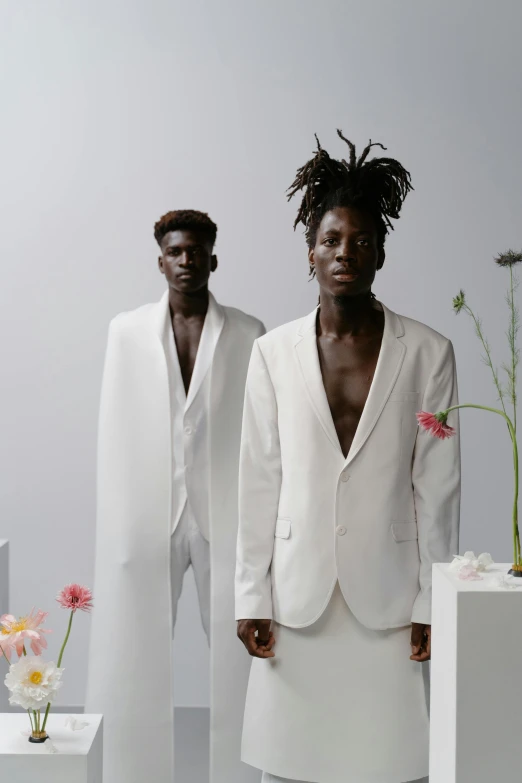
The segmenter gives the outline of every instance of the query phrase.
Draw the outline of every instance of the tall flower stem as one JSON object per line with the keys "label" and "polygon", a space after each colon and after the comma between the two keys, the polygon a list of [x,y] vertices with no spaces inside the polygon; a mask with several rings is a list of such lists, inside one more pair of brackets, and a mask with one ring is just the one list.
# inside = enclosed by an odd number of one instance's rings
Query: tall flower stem
{"label": "tall flower stem", "polygon": [[507,413],[504,402],[504,393],[500,383],[497,371],[494,367],[489,344],[482,330],[482,324],[480,319],[476,316],[471,308],[467,304],[463,304],[463,308],[470,316],[474,322],[476,333],[482,344],[486,355],[486,363],[491,370],[495,386],[503,409],[503,413],[507,416]]}
{"label": "tall flower stem", "polygon": [[[57,664],[57,668],[60,668],[65,648],[69,638],[71,630],[74,611],[71,611],[69,621],[65,638],[60,651]],[[51,705],[50,701],[47,705],[43,722],[42,731],[44,731],[46,726],[48,716]]]}
{"label": "tall flower stem", "polygon": [[446,415],[455,410],[465,408],[471,408],[489,411],[497,414],[503,417],[506,421],[511,438],[513,447],[514,479],[513,527],[514,565],[522,565],[522,556],[518,523],[518,506],[519,484],[519,460],[516,433],[513,423],[505,411],[485,406],[474,404],[461,404],[449,408],[445,411]]}
{"label": "tall flower stem", "polygon": [[516,381],[516,373],[518,361],[518,352],[516,346],[516,339],[518,328],[518,314],[514,299],[515,281],[512,264],[510,267],[510,286],[508,298],[508,302],[510,310],[510,327],[508,332],[508,336],[511,353],[511,368],[508,374],[510,382],[510,391],[513,408],[513,424],[516,433],[517,425],[517,404]]}

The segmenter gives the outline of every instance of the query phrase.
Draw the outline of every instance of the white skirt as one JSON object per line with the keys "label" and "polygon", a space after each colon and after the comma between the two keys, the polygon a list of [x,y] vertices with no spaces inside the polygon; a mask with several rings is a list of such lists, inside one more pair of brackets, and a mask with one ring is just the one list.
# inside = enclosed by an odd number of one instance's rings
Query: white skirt
{"label": "white skirt", "polygon": [[402,783],[428,776],[429,718],[428,712],[429,676],[428,664],[409,661],[411,626],[384,631],[369,630],[358,622],[347,605],[337,583],[328,607],[318,621],[307,627],[294,629],[274,623],[275,659],[253,659],[246,702],[242,744],[242,761],[277,776],[314,783]]}

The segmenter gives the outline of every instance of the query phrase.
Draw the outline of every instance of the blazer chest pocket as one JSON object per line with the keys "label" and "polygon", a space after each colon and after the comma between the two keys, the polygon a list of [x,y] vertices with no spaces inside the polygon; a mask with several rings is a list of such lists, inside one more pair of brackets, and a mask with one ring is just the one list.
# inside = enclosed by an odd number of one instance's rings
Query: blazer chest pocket
{"label": "blazer chest pocket", "polygon": [[290,519],[286,518],[281,518],[279,517],[276,522],[275,533],[276,538],[288,539],[290,537],[291,529],[291,523]]}
{"label": "blazer chest pocket", "polygon": [[407,541],[418,540],[418,530],[416,522],[396,522],[391,524],[392,535],[396,543]]}
{"label": "blazer chest pocket", "polygon": [[391,393],[388,399],[389,402],[417,403],[419,399],[419,391],[407,391],[409,390],[401,391],[398,390]]}

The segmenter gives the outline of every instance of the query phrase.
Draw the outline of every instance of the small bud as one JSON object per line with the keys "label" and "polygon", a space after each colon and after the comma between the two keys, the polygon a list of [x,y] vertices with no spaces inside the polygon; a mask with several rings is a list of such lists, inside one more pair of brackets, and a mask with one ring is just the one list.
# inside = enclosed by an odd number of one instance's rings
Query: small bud
{"label": "small bud", "polygon": [[459,293],[453,300],[453,307],[456,314],[458,314],[465,305],[465,295],[463,290],[461,289]]}

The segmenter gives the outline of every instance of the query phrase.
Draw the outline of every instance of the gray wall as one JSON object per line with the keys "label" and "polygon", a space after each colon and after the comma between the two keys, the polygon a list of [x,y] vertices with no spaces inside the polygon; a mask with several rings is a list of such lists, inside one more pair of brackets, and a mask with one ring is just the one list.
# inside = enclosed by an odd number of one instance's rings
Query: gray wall
{"label": "gray wall", "polygon": [[[520,47],[522,8],[517,0],[488,3],[475,0],[398,0],[391,2],[280,0],[181,3],[177,0],[20,0],[0,2],[0,204],[2,419],[0,446],[1,504],[0,537],[11,540],[11,610],[18,613],[36,604],[53,611],[48,625],[57,631],[50,648],[56,655],[67,618],[52,606],[56,590],[69,580],[92,583],[93,560],[95,440],[99,387],[108,321],[116,313],[159,298],[163,290],[152,233],[154,220],[170,208],[207,209],[219,226],[217,251],[221,262],[212,284],[219,300],[254,313],[271,327],[309,312],[316,302],[316,284],[307,282],[307,262],[302,232],[292,233],[296,203],[286,204],[285,189],[313,150],[315,130],[331,154],[346,155],[334,132],[338,126],[362,149],[369,137],[380,142],[411,171],[415,188],[387,245],[387,261],[374,290],[393,309],[426,322],[453,339],[459,363],[461,399],[494,404],[495,395],[468,318],[452,314],[451,299],[462,285],[482,315],[494,349],[503,352],[506,311],[503,299],[505,276],[491,261],[495,253],[510,245],[522,246]],[[463,417],[462,549],[489,550],[497,561],[510,559],[511,462],[507,434],[499,418],[468,411]],[[206,704],[208,659],[191,581],[181,609],[176,665],[184,674],[178,704]],[[83,702],[89,618],[78,616],[68,651],[62,704]]]}

